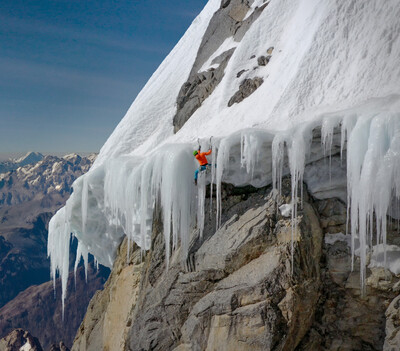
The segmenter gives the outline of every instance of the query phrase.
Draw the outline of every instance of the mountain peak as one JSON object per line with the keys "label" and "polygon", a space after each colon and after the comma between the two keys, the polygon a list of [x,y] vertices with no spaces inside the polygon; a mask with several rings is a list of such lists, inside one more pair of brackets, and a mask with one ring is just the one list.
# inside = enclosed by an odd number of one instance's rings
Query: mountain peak
{"label": "mountain peak", "polygon": [[37,152],[29,151],[28,153],[21,157],[13,161],[19,166],[19,167],[38,162],[44,158],[44,157],[41,153]]}

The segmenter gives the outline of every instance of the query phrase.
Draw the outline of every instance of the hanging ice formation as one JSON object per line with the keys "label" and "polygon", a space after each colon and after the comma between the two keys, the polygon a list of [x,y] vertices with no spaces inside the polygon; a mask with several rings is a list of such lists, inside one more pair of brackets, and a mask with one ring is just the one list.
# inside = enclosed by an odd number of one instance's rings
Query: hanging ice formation
{"label": "hanging ice formation", "polygon": [[[304,179],[305,169],[318,160],[328,157],[333,153],[339,153],[346,159],[347,171],[347,204],[349,213],[353,260],[356,252],[361,258],[361,283],[363,287],[366,276],[367,252],[372,249],[374,221],[376,226],[375,245],[386,244],[386,226],[388,213],[397,218],[400,214],[393,212],[400,199],[400,114],[389,110],[369,115],[364,111],[350,111],[320,117],[291,131],[274,135],[264,130],[247,129],[214,142],[213,150],[211,179],[215,180],[217,197],[217,222],[220,226],[222,208],[221,195],[222,181],[239,186],[249,184],[259,187],[271,184],[280,192],[282,176],[291,174],[292,190],[292,219],[294,223],[301,200],[302,182],[319,184],[323,187],[336,180],[314,179],[312,175]],[[87,265],[87,252],[92,253],[101,264],[111,267],[118,246],[124,235],[136,243],[144,250],[149,249],[155,209],[159,209],[162,217],[167,266],[171,255],[170,246],[174,249],[180,245],[184,259],[191,233],[198,232],[202,235],[205,212],[205,196],[206,176],[200,175],[198,188],[193,185],[193,173],[197,165],[191,153],[193,145],[187,144],[166,145],[144,159],[120,158],[104,164],[74,182],[74,192],[64,207],[51,219],[49,231],[48,253],[51,259],[51,274],[54,279],[58,271],[62,279],[62,299],[65,299],[69,262],[69,246],[71,234],[79,240],[77,261],[82,254]],[[317,147],[313,141],[313,134],[320,136],[321,144]],[[333,175],[338,171],[334,168],[330,170]]]}

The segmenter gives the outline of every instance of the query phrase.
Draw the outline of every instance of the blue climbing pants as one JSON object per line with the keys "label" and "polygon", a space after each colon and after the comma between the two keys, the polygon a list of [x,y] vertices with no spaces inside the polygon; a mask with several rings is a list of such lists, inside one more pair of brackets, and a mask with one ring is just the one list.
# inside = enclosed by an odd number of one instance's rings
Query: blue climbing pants
{"label": "blue climbing pants", "polygon": [[207,167],[208,163],[207,165],[203,165],[201,166],[197,169],[196,170],[194,174],[194,179],[197,180],[198,178],[198,173],[201,171],[203,171],[207,169]]}

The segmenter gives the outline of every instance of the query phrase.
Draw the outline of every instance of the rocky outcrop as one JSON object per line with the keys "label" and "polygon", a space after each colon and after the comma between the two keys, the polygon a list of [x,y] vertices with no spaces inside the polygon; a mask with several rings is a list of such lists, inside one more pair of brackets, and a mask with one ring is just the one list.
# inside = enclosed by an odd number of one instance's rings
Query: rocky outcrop
{"label": "rocky outcrop", "polygon": [[112,272],[105,286],[103,291],[98,291],[90,302],[84,319],[77,332],[72,349],[77,351],[90,350],[124,350],[127,337],[127,331],[132,322],[131,315],[132,308],[136,305],[143,263],[141,261],[141,251],[135,246],[130,250],[130,254],[128,260],[128,243],[125,239],[118,250],[118,257],[115,262]]}
{"label": "rocky outcrop", "polygon": [[[400,343],[400,296],[397,296],[390,304],[386,312],[386,336],[384,345],[383,349],[386,351],[393,351],[398,350]],[[400,289],[399,285],[397,288],[397,293]]]}
{"label": "rocky outcrop", "polygon": [[239,87],[239,90],[232,96],[228,102],[228,107],[232,106],[235,103],[239,103],[249,96],[264,82],[263,78],[259,77],[256,77],[252,79],[244,79],[241,83]]}
{"label": "rocky outcrop", "polygon": [[[346,208],[344,203],[337,199],[331,199],[322,201],[316,201],[315,205],[320,215],[320,223],[326,239],[323,248],[323,253],[321,263],[322,293],[317,310],[315,322],[300,346],[298,350],[382,350],[385,339],[385,323],[390,325],[390,316],[386,322],[385,312],[390,302],[398,293],[398,278],[382,268],[369,268],[365,294],[363,295],[360,287],[359,262],[358,258],[354,263],[354,270],[351,269],[350,237],[332,233],[345,233],[346,221]],[[395,349],[399,348],[400,344],[398,342]]]}
{"label": "rocky outcrop", "polygon": [[54,296],[53,283],[49,282],[36,286],[32,286],[22,292],[15,298],[0,309],[0,338],[6,335],[16,328],[22,328],[29,331],[40,339],[41,344],[45,350],[48,350],[51,344],[63,340],[66,344],[70,346],[78,328],[83,319],[85,312],[90,300],[98,289],[101,289],[108,275],[108,269],[100,268],[100,271],[89,270],[87,284],[85,281],[85,275],[83,267],[79,267],[77,274],[76,288],[72,274],[70,275],[67,298],[65,302],[65,312],[64,321],[62,317],[61,294],[61,283],[57,279],[56,290],[56,299]]}
{"label": "rocky outcrop", "polygon": [[[32,336],[29,332],[19,328],[14,330],[8,335],[4,338],[0,340],[0,351],[43,351],[42,347],[38,339]],[[64,342],[61,341],[58,345],[54,344],[50,347],[49,351],[70,351],[68,347],[65,346]]]}
{"label": "rocky outcrop", "polygon": [[270,47],[267,51],[267,55],[265,57],[264,55],[260,56],[257,58],[257,62],[259,66],[266,66],[269,62],[272,57],[272,55],[271,55],[274,49],[274,47]]}
{"label": "rocky outcrop", "polygon": [[63,342],[60,342],[59,345],[54,345],[56,344],[51,345],[51,347],[49,351],[69,351],[71,350],[67,347],[65,345]]}
{"label": "rocky outcrop", "polygon": [[22,329],[16,329],[4,338],[0,340],[0,351],[41,351],[43,350],[37,338],[33,337],[29,332]]}
{"label": "rocky outcrop", "polygon": [[211,61],[211,65],[219,65],[216,67],[201,69],[207,61],[218,49],[226,39],[232,37],[235,42],[240,42],[251,25],[260,15],[268,3],[266,2],[261,6],[256,8],[247,18],[246,16],[249,11],[253,0],[230,0],[228,1],[222,1],[220,8],[213,16],[205,33],[195,61],[188,79],[181,88],[177,98],[177,111],[173,119],[174,130],[175,134],[212,93],[218,85],[224,76],[225,69],[235,49],[234,47],[222,53]]}
{"label": "rocky outcrop", "polygon": [[[319,200],[309,196],[305,188],[303,207],[294,223],[279,212],[278,207],[290,203],[290,180],[283,181],[283,194],[279,197],[268,188],[257,189],[250,187],[241,189],[225,184],[223,191],[223,214],[221,227],[215,232],[215,220],[212,215],[206,221],[203,239],[194,232],[190,245],[188,258],[182,261],[179,249],[173,253],[168,270],[165,264],[165,252],[161,221],[157,219],[153,224],[152,248],[140,261],[140,249],[133,245],[127,261],[128,245],[126,239],[122,244],[111,275],[104,291],[98,292],[91,302],[87,313],[74,342],[72,350],[172,350],[176,351],[221,350],[395,350],[399,348],[399,298],[394,299],[400,290],[399,278],[379,267],[369,268],[365,294],[360,289],[359,263],[357,258],[352,272],[348,236],[344,235],[346,224],[346,205],[338,197]],[[388,238],[396,238],[394,226],[389,233]]]}
{"label": "rocky outcrop", "polygon": [[[214,219],[208,218],[203,239],[194,237],[191,244],[189,264],[181,262],[179,250],[172,255],[169,269],[165,267],[163,238],[160,225],[154,224],[153,246],[141,264],[139,260],[140,252],[137,248],[131,249],[130,260],[126,261],[127,241],[122,244],[119,255],[104,291],[97,294],[92,301],[74,343],[73,350],[194,350],[260,350],[273,349],[292,350],[299,343],[313,322],[321,285],[319,263],[322,245],[322,234],[316,213],[312,206],[306,202],[295,229],[294,236],[293,274],[291,264],[291,237],[292,229],[290,220],[277,214],[276,202],[269,188],[258,190],[251,194],[235,195],[235,188],[226,187],[224,204],[224,223],[214,235]],[[116,325],[107,321],[118,309],[113,303],[127,289],[131,291],[119,308],[120,322]],[[279,203],[288,202],[289,198],[285,196],[279,199]],[[110,342],[106,335],[114,335],[114,341]]]}
{"label": "rocky outcrop", "polygon": [[199,73],[193,73],[187,82],[185,82],[180,91],[177,100],[177,111],[173,121],[175,132],[179,130],[193,113],[199,108],[204,100],[212,93],[223,77],[226,66],[235,49],[234,48],[225,52],[212,61],[212,64],[217,63],[219,67],[210,69],[207,71]]}

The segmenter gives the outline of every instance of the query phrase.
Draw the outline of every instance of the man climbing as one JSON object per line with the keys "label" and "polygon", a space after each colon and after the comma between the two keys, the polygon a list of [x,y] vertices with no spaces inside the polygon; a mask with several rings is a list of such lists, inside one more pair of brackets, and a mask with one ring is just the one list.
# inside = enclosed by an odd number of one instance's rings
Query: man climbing
{"label": "man climbing", "polygon": [[197,181],[199,172],[202,171],[206,170],[208,165],[208,161],[206,157],[206,155],[210,155],[212,151],[211,147],[208,152],[199,152],[201,151],[199,147],[199,149],[194,151],[193,154],[195,158],[196,158],[200,165],[201,166],[197,169],[196,170],[194,175],[195,185],[197,185]]}

